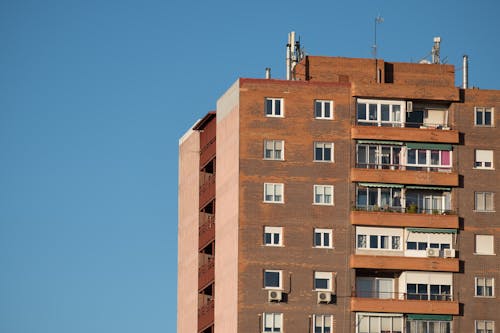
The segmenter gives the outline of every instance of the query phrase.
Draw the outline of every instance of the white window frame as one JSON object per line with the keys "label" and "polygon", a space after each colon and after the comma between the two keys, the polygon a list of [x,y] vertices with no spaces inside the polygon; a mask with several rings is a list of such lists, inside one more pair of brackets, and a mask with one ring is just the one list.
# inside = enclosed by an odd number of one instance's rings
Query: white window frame
{"label": "white window frame", "polygon": [[[403,242],[404,236],[403,229],[395,228],[383,228],[369,227],[357,226],[356,229],[356,249],[359,250],[382,251],[386,251],[403,252]],[[372,237],[376,237],[376,241],[377,247],[371,247]],[[382,240],[383,238],[388,245],[388,248],[382,248]],[[395,244],[399,245],[399,248],[394,248]],[[365,246],[359,246],[363,244],[363,242]]]}
{"label": "white window frame", "polygon": [[[268,117],[274,117],[283,118],[284,116],[284,99],[282,98],[274,98],[269,97],[265,98],[265,116]],[[277,105],[279,105],[279,113],[277,114],[278,110]]]}
{"label": "white window frame", "polygon": [[[402,127],[405,122],[406,114],[406,102],[404,101],[380,100],[358,99],[356,105],[356,118],[357,124],[367,124],[375,126],[383,126]],[[382,120],[382,105],[389,105],[389,120]],[[365,104],[365,119],[359,118],[359,109],[361,104]],[[375,117],[370,117],[370,105],[376,105],[376,113]],[[395,107],[395,106],[399,106],[399,112]]]}
{"label": "white window frame", "polygon": [[[283,275],[281,270],[275,270],[266,269],[263,273],[263,283],[264,289],[275,290],[283,290],[283,280],[282,282]],[[278,273],[279,279],[279,285],[277,286],[267,286],[266,283],[266,273]]]}
{"label": "white window frame", "polygon": [[[314,230],[313,241],[314,247],[319,248],[333,248],[332,235],[332,229],[315,228]],[[316,235],[320,234],[320,240],[319,245],[316,241]],[[329,245],[325,245],[325,236],[327,237]]]}
{"label": "white window frame", "polygon": [[[495,250],[494,246],[495,244],[493,235],[476,234],[475,237],[475,250],[474,254],[477,255],[495,255]],[[480,246],[485,248],[485,251],[477,247]],[[489,246],[484,246],[487,245]]]}
{"label": "white window frame", "polygon": [[270,332],[283,332],[283,314],[281,313],[263,313],[262,316],[262,331],[263,333]]}
{"label": "white window frame", "polygon": [[495,321],[493,320],[475,320],[475,333],[494,333],[495,331]]}
{"label": "white window frame", "polygon": [[[284,160],[284,140],[264,140],[264,157],[262,157],[266,160]],[[277,152],[279,152],[279,157],[275,157]],[[267,156],[269,151],[270,157]]]}
{"label": "white window frame", "polygon": [[[277,246],[275,247],[283,246],[283,227],[264,226],[264,239],[263,241],[265,246]],[[268,244],[267,239],[267,235],[270,235],[270,241]],[[278,238],[278,242],[276,244],[275,240],[277,234]]]}
{"label": "white window frame", "polygon": [[[407,149],[406,160],[407,161],[406,165],[410,167],[434,168],[447,169],[452,169],[453,153],[451,150],[426,149]],[[432,151],[439,151],[439,159],[438,164],[432,164]],[[449,152],[450,156],[449,157],[449,164],[443,164],[442,161],[443,152]],[[426,163],[419,163],[419,152],[423,151],[426,155]],[[410,163],[409,154],[413,151],[415,151],[415,163]]]}
{"label": "white window frame", "polygon": [[[370,324],[374,324],[381,331],[383,325],[382,321],[385,319],[390,319],[390,327],[388,331],[392,332],[397,330],[401,332],[405,332],[404,327],[404,319],[402,314],[388,313],[379,313],[371,312],[373,313],[368,313],[356,312],[356,332],[372,332],[376,330],[370,328]],[[367,329],[362,331],[361,329]]]}
{"label": "white window frame", "polygon": [[476,149],[474,152],[474,168],[477,169],[483,169],[490,170],[494,169],[494,152],[493,150],[483,149]]}
{"label": "white window frame", "polygon": [[[334,112],[334,101],[332,100],[315,100],[314,105],[314,117],[317,119],[328,119],[330,120],[334,118],[333,114]],[[326,105],[330,106],[329,107],[329,115],[326,115]]]}
{"label": "white window frame", "polygon": [[[315,291],[333,291],[333,273],[329,272],[315,271],[314,274],[314,282],[313,286]],[[319,280],[326,280],[327,282],[327,288],[320,288],[316,287],[316,281]]]}
{"label": "white window frame", "polygon": [[[475,277],[475,297],[490,298],[494,298],[495,296],[495,282],[493,277]],[[479,292],[479,288],[482,288],[483,291],[482,294]],[[489,286],[491,291],[489,292],[488,293],[488,288]]]}
{"label": "white window frame", "polygon": [[[313,315],[313,332],[316,332],[316,328],[318,328],[321,330],[318,332],[322,333],[329,332],[333,332],[333,327],[332,329],[333,323],[333,315],[325,315],[327,314],[321,315],[317,314]],[[326,332],[325,328],[329,328],[331,330],[327,331]]]}
{"label": "white window frame", "polygon": [[[492,107],[475,107],[474,110],[474,125],[477,127],[493,127],[494,125],[494,108]],[[485,117],[486,113],[490,113],[490,124],[485,124]],[[478,123],[478,116],[477,118],[478,113],[482,113],[482,123]]]}
{"label": "white window frame", "polygon": [[[477,212],[495,212],[494,201],[494,192],[489,192],[483,191],[485,192],[475,192],[474,197],[474,211]],[[486,208],[491,205],[491,209]],[[490,204],[488,204],[488,201],[490,201]]]}
{"label": "white window frame", "polygon": [[[323,162],[330,163],[334,162],[334,143],[332,142],[314,142],[313,151],[313,157],[315,162]],[[322,154],[321,152],[322,157],[321,159],[317,159],[316,149],[322,149]],[[326,159],[325,156],[325,152],[326,148],[330,150],[330,159]]]}
{"label": "white window frame", "polygon": [[[325,205],[330,206],[334,205],[334,186],[332,185],[314,185],[313,188],[313,204],[318,205]],[[329,203],[327,200],[328,196],[329,198]]]}
{"label": "white window frame", "polygon": [[284,203],[284,184],[282,183],[264,183],[264,202],[269,203]]}

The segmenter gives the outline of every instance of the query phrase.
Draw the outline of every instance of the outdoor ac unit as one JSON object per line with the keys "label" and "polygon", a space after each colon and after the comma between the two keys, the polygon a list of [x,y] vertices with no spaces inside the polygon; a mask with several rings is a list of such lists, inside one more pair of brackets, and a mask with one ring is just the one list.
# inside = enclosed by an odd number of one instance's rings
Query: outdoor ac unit
{"label": "outdoor ac unit", "polygon": [[406,111],[408,112],[412,112],[413,110],[413,102],[411,101],[407,101],[406,106]]}
{"label": "outdoor ac unit", "polygon": [[455,258],[456,255],[455,250],[456,249],[444,249],[444,257],[447,258]]}
{"label": "outdoor ac unit", "polygon": [[268,291],[268,301],[271,302],[281,302],[282,300],[282,291],[276,290],[272,290]]}
{"label": "outdoor ac unit", "polygon": [[435,248],[427,248],[426,251],[427,257],[439,257],[439,249]]}
{"label": "outdoor ac unit", "polygon": [[322,292],[318,292],[317,297],[317,303],[330,303],[332,299],[332,294],[331,292],[321,291]]}

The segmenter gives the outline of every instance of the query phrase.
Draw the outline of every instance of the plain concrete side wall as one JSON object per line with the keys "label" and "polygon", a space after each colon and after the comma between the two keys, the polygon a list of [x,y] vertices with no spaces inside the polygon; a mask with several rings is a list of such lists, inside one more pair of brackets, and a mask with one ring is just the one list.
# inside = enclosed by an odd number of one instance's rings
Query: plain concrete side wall
{"label": "plain concrete side wall", "polygon": [[197,310],[198,280],[198,250],[199,198],[199,132],[190,131],[183,136],[179,143],[179,174],[178,193],[179,197],[178,208],[178,282],[177,309],[177,333],[188,333],[197,332],[197,320],[198,314]]}
{"label": "plain concrete side wall", "polygon": [[216,332],[233,333],[238,333],[238,225],[239,212],[238,207],[239,195],[239,84],[237,81],[217,102],[217,132],[216,149],[217,153],[216,204],[215,221],[216,229],[215,266],[215,303],[214,326]]}

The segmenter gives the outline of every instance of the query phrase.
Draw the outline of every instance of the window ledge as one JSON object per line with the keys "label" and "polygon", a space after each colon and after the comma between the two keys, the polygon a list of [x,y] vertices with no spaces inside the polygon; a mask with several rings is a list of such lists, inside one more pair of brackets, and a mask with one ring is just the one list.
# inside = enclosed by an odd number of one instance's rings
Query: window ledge
{"label": "window ledge", "polygon": [[474,213],[496,213],[496,211],[494,210],[487,210],[489,211],[485,210],[473,210]]}
{"label": "window ledge", "polygon": [[482,299],[494,299],[497,297],[493,296],[484,296],[474,295],[475,298]]}
{"label": "window ledge", "polygon": [[496,256],[496,254],[494,253],[478,253],[474,252],[473,255],[489,256]]}
{"label": "window ledge", "polygon": [[281,246],[281,248],[285,247],[284,245],[280,245],[268,244],[262,244],[262,247],[276,247],[280,248]]}
{"label": "window ledge", "polygon": [[473,167],[473,170],[482,170],[495,171],[495,168],[487,168]]}

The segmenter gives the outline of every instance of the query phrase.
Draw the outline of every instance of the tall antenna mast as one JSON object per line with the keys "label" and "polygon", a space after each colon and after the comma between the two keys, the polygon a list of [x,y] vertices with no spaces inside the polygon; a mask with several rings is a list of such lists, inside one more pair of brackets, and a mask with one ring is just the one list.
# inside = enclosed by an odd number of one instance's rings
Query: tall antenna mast
{"label": "tall antenna mast", "polygon": [[375,81],[378,82],[379,82],[378,73],[377,54],[377,24],[383,23],[384,21],[384,19],[379,15],[375,18],[374,23],[374,38],[373,51],[375,62]]}

